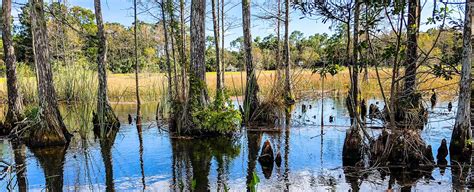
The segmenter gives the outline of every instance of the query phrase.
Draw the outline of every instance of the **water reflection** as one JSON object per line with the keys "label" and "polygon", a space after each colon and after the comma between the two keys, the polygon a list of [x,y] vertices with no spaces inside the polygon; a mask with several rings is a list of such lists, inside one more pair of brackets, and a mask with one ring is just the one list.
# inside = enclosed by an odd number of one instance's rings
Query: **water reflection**
{"label": "water reflection", "polygon": [[142,188],[144,190],[146,189],[145,174],[144,167],[143,152],[144,150],[142,132],[142,121],[141,116],[137,116],[136,120],[136,124],[138,136],[139,142],[139,157],[141,174]]}
{"label": "water reflection", "polygon": [[30,150],[38,161],[40,165],[43,170],[46,183],[45,187],[46,191],[62,191],[63,187],[64,165],[67,146],[53,146],[55,147],[31,148]]}
{"label": "water reflection", "polygon": [[173,175],[171,187],[173,191],[181,191],[185,190],[192,191],[208,191],[210,188],[210,183],[209,176],[211,169],[211,161],[214,157],[218,165],[217,166],[218,177],[217,181],[218,191],[225,191],[228,189],[227,182],[227,175],[226,170],[229,164],[240,152],[240,147],[237,142],[237,138],[227,137],[220,138],[210,138],[186,140],[187,139],[171,139],[172,148],[173,150],[173,157],[172,167]]}
{"label": "water reflection", "polygon": [[115,141],[116,136],[118,132],[118,129],[111,129],[105,136],[101,137],[100,138],[100,134],[95,136],[99,138],[100,148],[100,150],[104,166],[105,172],[105,179],[106,191],[109,192],[114,191],[115,189],[113,169],[112,148]]}
{"label": "water reflection", "polygon": [[255,175],[254,177],[255,172],[258,155],[258,150],[259,152],[260,145],[262,138],[262,133],[258,132],[253,132],[247,131],[247,154],[248,152],[247,159],[247,175],[246,177],[247,191],[255,191],[256,179]]}
{"label": "water reflection", "polygon": [[[156,109],[143,104],[143,123],[128,125],[128,114],[135,113],[135,105],[121,106],[115,109],[122,123],[121,127],[104,138],[94,139],[89,123],[80,121],[89,117],[78,117],[90,113],[85,111],[93,108],[88,106],[64,108],[68,127],[81,132],[76,134],[69,148],[30,150],[24,146],[6,142],[0,146],[3,160],[16,165],[17,169],[12,173],[16,184],[14,190],[22,191],[31,190],[35,191],[44,190],[127,191],[134,190],[157,191],[238,191],[254,189],[272,191],[320,191],[333,190],[337,191],[400,190],[423,190],[444,191],[469,188],[472,181],[469,174],[469,165],[457,169],[448,155],[445,170],[437,167],[432,170],[407,170],[377,166],[365,168],[342,167],[342,149],[345,133],[350,122],[342,100],[326,98],[323,105],[320,100],[299,102],[290,112],[293,117],[284,118],[290,126],[283,126],[281,132],[250,132],[244,131],[235,137],[185,140],[172,139],[165,133],[160,133],[154,122],[150,123],[147,119]],[[445,115],[442,107],[448,104],[442,102],[430,114],[430,120],[421,137],[431,146],[439,146],[443,138],[450,142],[454,112]],[[261,147],[266,140],[271,141],[275,154],[281,153],[281,165],[265,168],[257,162]],[[368,129],[369,134],[376,136],[382,132],[378,129]],[[0,184],[0,191],[6,188],[6,181],[2,180]],[[304,115],[301,108],[303,103],[308,106]],[[374,104],[377,100],[367,100],[367,105]],[[319,127],[323,118],[324,128]],[[334,117],[333,122],[328,121],[330,116]],[[437,147],[432,151],[436,157]],[[255,183],[255,178],[259,178],[260,182]],[[324,113],[319,106],[324,106]]]}
{"label": "water reflection", "polygon": [[16,176],[18,187],[18,191],[21,192],[26,192],[28,188],[27,186],[26,175],[26,146],[17,142],[12,142],[12,146],[14,154],[14,160],[15,164]]}

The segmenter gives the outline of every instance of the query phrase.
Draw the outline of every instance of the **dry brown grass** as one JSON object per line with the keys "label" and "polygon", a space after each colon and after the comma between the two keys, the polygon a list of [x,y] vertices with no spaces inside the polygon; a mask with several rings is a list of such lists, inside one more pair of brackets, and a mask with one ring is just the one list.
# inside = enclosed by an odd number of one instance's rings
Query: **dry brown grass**
{"label": "dry brown grass", "polygon": [[[134,74],[110,74],[108,78],[109,97],[112,102],[135,102],[135,78]],[[321,76],[317,73],[313,73],[309,70],[294,69],[293,72],[293,87],[294,93],[297,98],[301,98],[305,96],[314,97],[320,96],[321,92]],[[163,93],[166,93],[167,77],[162,73],[142,73],[139,75],[140,81],[140,94],[143,102],[149,102],[158,101]],[[430,75],[419,75],[420,82],[419,89],[425,93],[425,97],[429,95],[432,88],[437,90],[439,98],[451,98],[457,95],[459,76],[454,76],[452,80],[446,81],[444,79],[436,78]],[[325,94],[329,94],[329,96],[340,96],[345,95],[350,85],[349,71],[345,69],[334,76],[328,75],[325,80]],[[232,96],[237,96],[242,95],[246,77],[245,72],[225,72],[225,86],[228,93]],[[368,74],[369,82],[361,81],[361,92],[363,97],[379,97],[381,94],[376,78],[376,74],[374,69],[370,69]],[[269,95],[271,89],[274,85],[275,71],[257,71],[258,82],[261,91],[261,95],[265,96]],[[216,72],[208,72],[206,75],[206,80],[211,97],[214,96],[216,85]],[[388,69],[382,69],[380,73],[384,90],[388,93],[390,85],[390,79],[391,71]],[[6,101],[6,82],[4,78],[0,78],[0,99]],[[36,89],[34,86],[27,89]],[[89,90],[83,90],[90,92],[94,86]],[[359,76],[363,78],[363,73]],[[57,95],[63,95],[61,92]]]}

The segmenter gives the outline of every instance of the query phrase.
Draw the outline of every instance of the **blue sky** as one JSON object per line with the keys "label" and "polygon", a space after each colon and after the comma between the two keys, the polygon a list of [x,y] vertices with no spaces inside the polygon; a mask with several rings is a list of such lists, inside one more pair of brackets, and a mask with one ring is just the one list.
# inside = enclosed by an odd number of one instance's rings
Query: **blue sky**
{"label": "blue sky", "polygon": [[[131,0],[102,0],[103,11],[104,20],[107,22],[117,22],[127,26],[131,25],[133,21],[133,12],[131,9],[133,1]],[[331,34],[330,23],[325,24],[313,18],[306,18],[300,19],[302,16],[300,12],[292,10],[291,14],[290,31],[298,30],[302,32],[307,36],[317,33],[326,33]],[[252,37],[260,36],[263,37],[273,33],[275,28],[271,23],[265,22],[253,16],[258,15],[260,11],[258,7],[252,6]],[[242,27],[236,27],[228,32],[226,35],[226,47],[229,47],[229,42],[242,35]],[[93,0],[67,0],[68,6],[76,5],[93,10]],[[241,5],[237,3],[228,13],[230,18],[234,18],[235,22],[232,23],[241,23]],[[433,5],[431,0],[422,0],[422,5],[424,5],[422,15],[422,22],[431,15]],[[142,13],[138,18],[147,22],[156,22],[156,20],[145,13]],[[211,22],[210,13],[207,18],[206,27],[208,30],[206,35],[212,35],[212,22]],[[266,0],[255,0],[251,2],[260,4]],[[425,30],[433,26],[422,26],[421,30]],[[24,2],[27,0],[14,0],[14,2]],[[208,1],[207,9],[210,10],[210,1]],[[235,2],[240,2],[240,0],[225,0]],[[46,2],[52,0],[45,0]]]}
{"label": "blue sky", "polygon": [[[118,22],[129,27],[133,21],[133,12],[131,9],[133,1],[131,0],[103,0],[102,4],[103,10],[104,20],[108,22]],[[291,16],[290,31],[297,30],[302,31],[305,35],[309,35],[317,33],[330,33],[329,24],[324,24],[313,19],[298,19],[302,16],[296,11],[292,11]],[[264,37],[274,32],[274,28],[271,23],[265,22],[253,16],[252,23],[252,33],[253,37],[260,36]],[[228,47],[230,42],[242,35],[242,27],[238,27],[231,30],[226,34],[226,47]],[[237,23],[241,23],[241,6],[239,3],[229,11],[230,18],[235,18]],[[93,9],[93,0],[69,0],[68,3],[72,5],[77,5],[91,9]],[[207,31],[207,35],[212,35],[212,23],[209,13],[206,25]],[[144,20],[148,22],[155,22],[155,19],[147,15],[147,13],[144,13],[139,16],[139,20]],[[253,7],[252,15],[256,15],[260,12],[257,7]],[[211,7],[209,0],[207,7],[206,7],[209,12]],[[233,2],[240,2],[237,0],[233,0]],[[258,0],[254,2],[260,3]]]}

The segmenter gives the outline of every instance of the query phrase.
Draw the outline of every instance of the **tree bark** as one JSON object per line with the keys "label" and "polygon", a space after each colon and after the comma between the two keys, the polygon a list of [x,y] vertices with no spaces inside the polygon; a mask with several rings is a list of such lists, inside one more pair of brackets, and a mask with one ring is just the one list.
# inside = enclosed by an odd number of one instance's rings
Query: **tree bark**
{"label": "tree bark", "polygon": [[[471,112],[471,126],[474,125],[474,83],[472,82],[472,78],[474,75],[474,66],[471,61],[471,100],[470,102],[471,106],[470,105]],[[474,28],[474,23],[472,22],[474,18],[474,1],[473,3],[472,0],[470,2],[470,8],[471,26],[471,59],[474,57],[472,50],[472,43],[474,40],[474,36],[472,33],[472,28]]]}
{"label": "tree bark", "polygon": [[27,141],[29,145],[34,146],[63,145],[69,142],[71,135],[67,130],[60,113],[58,107],[56,94],[53,82],[53,76],[50,61],[48,42],[48,38],[44,13],[44,5],[43,0],[29,0],[30,6],[31,6],[30,15],[31,27],[33,39],[33,50],[35,61],[36,73],[38,86],[39,114],[40,121],[39,122],[40,126],[31,131]]}
{"label": "tree bark", "polygon": [[278,0],[277,5],[278,6],[277,10],[277,16],[278,18],[276,19],[277,23],[277,30],[276,53],[276,82],[280,81],[281,77],[280,71],[281,69],[281,58],[280,39],[280,33],[281,25],[280,27],[281,21],[281,0]]}
{"label": "tree bark", "polygon": [[245,62],[246,70],[246,86],[244,104],[244,121],[248,124],[251,120],[254,113],[257,109],[259,105],[258,95],[259,89],[253,64],[252,47],[252,39],[250,27],[251,25],[251,19],[250,0],[242,0],[243,27],[244,43]]}
{"label": "tree bark", "polygon": [[164,51],[165,51],[166,63],[168,79],[168,96],[171,104],[172,94],[172,89],[173,89],[171,77],[171,67],[169,50],[168,49],[169,45],[169,41],[166,20],[165,12],[166,12],[165,4],[164,0],[161,0],[161,6],[162,22],[164,33],[165,46]]}
{"label": "tree bark", "polygon": [[184,19],[185,15],[184,8],[185,5],[184,0],[180,0],[180,23],[181,27],[180,31],[181,35],[181,46],[180,50],[181,62],[182,90],[182,101],[184,102],[186,99],[186,65],[187,61],[186,52],[186,40],[185,23]]}
{"label": "tree bark", "polygon": [[357,112],[356,114],[359,104],[359,80],[358,76],[359,76],[358,56],[359,36],[359,27],[360,5],[360,0],[356,0],[355,3],[354,14],[353,45],[353,49],[351,61],[351,64],[353,68],[351,77],[352,77],[351,83],[350,98],[349,100],[351,103],[349,108],[353,111],[351,113],[353,117],[351,117],[356,123],[357,125]]}
{"label": "tree bark", "polygon": [[[419,32],[420,18],[420,0],[409,0],[408,5],[408,15],[407,38],[407,58],[405,62],[406,69],[405,74],[405,87],[404,96],[409,99],[412,98],[416,90],[416,84],[417,62],[417,56],[418,58],[417,51],[418,47],[417,44],[417,40]],[[415,104],[417,103],[412,103]]]}
{"label": "tree bark", "polygon": [[135,66],[135,79],[136,87],[137,113],[137,119],[141,117],[141,102],[139,92],[139,79],[138,75],[139,71],[138,49],[138,39],[137,35],[138,27],[137,8],[137,0],[132,1],[134,2],[134,46]]}
{"label": "tree bark", "polygon": [[220,17],[221,21],[221,58],[221,69],[222,73],[221,78],[221,83],[224,89],[225,89],[225,45],[224,41],[225,37],[225,25],[224,21],[225,11],[224,13],[225,7],[224,0],[221,0],[221,13]]}
{"label": "tree bark", "polygon": [[94,5],[97,25],[98,29],[97,36],[99,40],[98,51],[98,77],[99,83],[98,92],[97,115],[98,126],[100,129],[101,134],[107,133],[107,129],[114,127],[118,127],[120,125],[119,121],[117,117],[113,111],[108,99],[107,90],[107,73],[106,69],[107,55],[107,42],[104,27],[102,16],[101,7],[101,0],[94,0]]}
{"label": "tree bark", "polygon": [[11,33],[12,31],[11,0],[2,0],[2,18],[3,22],[2,31],[2,35],[4,54],[4,62],[6,66],[7,87],[8,97],[8,108],[5,120],[5,126],[3,130],[0,130],[0,135],[9,134],[12,128],[14,128],[15,124],[22,119],[22,102],[20,93],[18,89],[18,86],[16,70],[16,61],[13,44],[13,38]]}
{"label": "tree bark", "polygon": [[168,0],[167,3],[167,9],[170,19],[170,33],[171,51],[173,63],[174,83],[175,92],[176,96],[180,95],[179,91],[179,87],[178,72],[176,60],[176,52],[175,45],[176,35],[175,28],[174,11],[173,2],[172,0]]}
{"label": "tree bark", "polygon": [[[187,106],[188,108],[186,112],[188,117],[187,119],[192,119],[192,113],[201,109],[207,105],[208,101],[207,88],[205,80],[205,20],[206,0],[191,0],[191,26],[190,35],[191,43],[190,47],[191,57],[190,65],[189,82],[189,96]],[[195,125],[187,126],[192,129],[192,127]]]}
{"label": "tree bark", "polygon": [[215,10],[220,8],[216,8],[216,1],[220,1],[218,0],[211,0],[212,8],[213,28],[216,57],[216,71],[217,75],[216,92],[216,99],[222,99],[218,97],[221,97],[223,93],[222,76],[222,72],[220,58],[220,47],[219,43],[220,43],[219,39],[220,34],[219,33],[219,28],[218,19],[219,21],[218,15],[219,13]]}
{"label": "tree bark", "polygon": [[[471,18],[473,6],[473,2],[470,3],[466,0],[465,18],[463,34],[463,41],[462,64],[460,86],[460,92],[458,106],[454,128],[452,134],[450,148],[450,154],[452,159],[465,160],[470,160],[471,148],[473,147],[467,142],[472,138],[471,127],[470,111],[471,87],[471,72],[472,50],[472,45],[471,40],[472,36],[472,22]],[[465,152],[470,154],[466,156]]]}
{"label": "tree bark", "polygon": [[284,47],[285,55],[285,100],[287,104],[291,104],[295,102],[294,101],[291,86],[291,77],[290,70],[291,66],[290,61],[290,57],[289,36],[289,0],[285,0],[285,49]]}

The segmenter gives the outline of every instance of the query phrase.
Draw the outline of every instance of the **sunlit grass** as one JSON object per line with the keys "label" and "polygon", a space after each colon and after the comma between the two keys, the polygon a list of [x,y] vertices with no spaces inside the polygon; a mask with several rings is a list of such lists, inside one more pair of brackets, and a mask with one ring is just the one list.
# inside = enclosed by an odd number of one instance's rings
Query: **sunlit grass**
{"label": "sunlit grass", "polygon": [[[60,101],[65,101],[69,100],[81,102],[95,102],[97,89],[97,72],[80,68],[76,68],[70,69],[62,68],[55,71],[54,75],[56,91]],[[126,103],[136,101],[135,88],[135,74],[108,74],[108,93],[110,101]],[[167,85],[167,78],[164,73],[139,73],[139,85],[140,95],[142,102],[156,102],[161,100],[161,95],[166,93]],[[320,75],[309,70],[295,69],[292,72],[292,84],[295,96],[299,98],[306,96],[311,96],[316,97],[320,95],[322,83]],[[431,75],[419,75],[419,89],[428,95],[433,87],[437,91],[440,98],[447,97],[452,97],[456,95],[458,91],[458,86],[459,76],[453,76],[453,79],[447,81],[441,78],[436,78]],[[348,69],[344,69],[334,76],[327,75],[325,81],[324,92],[333,96],[342,96],[346,94],[350,85],[350,77]],[[36,101],[36,79],[33,72],[20,67],[19,72],[19,85],[24,97],[26,101],[32,102]],[[225,86],[227,93],[233,96],[243,96],[246,76],[245,72],[225,72]],[[364,72],[360,74],[361,81],[360,83],[362,96],[366,98],[371,97],[377,97],[381,96],[379,86],[376,77],[375,69],[371,68],[368,73],[368,81],[363,80]],[[266,95],[273,88],[276,75],[276,71],[257,71],[256,74],[261,93],[261,95]],[[384,68],[379,71],[383,87],[388,97],[391,79],[391,69]],[[214,96],[216,85],[216,72],[209,72],[205,74],[210,96]],[[5,102],[7,97],[6,88],[6,82],[5,78],[0,78],[0,98]],[[400,83],[400,88],[404,85]]]}

